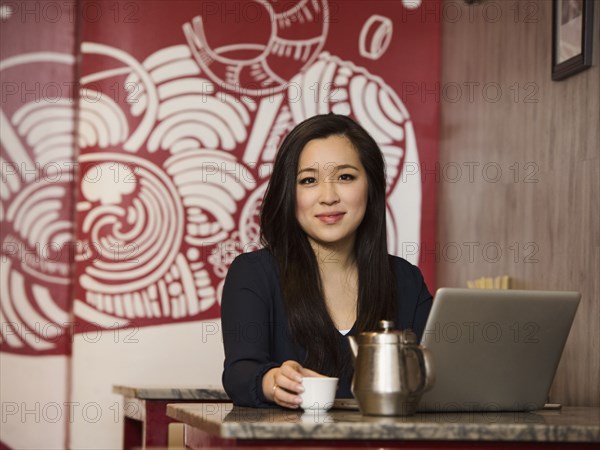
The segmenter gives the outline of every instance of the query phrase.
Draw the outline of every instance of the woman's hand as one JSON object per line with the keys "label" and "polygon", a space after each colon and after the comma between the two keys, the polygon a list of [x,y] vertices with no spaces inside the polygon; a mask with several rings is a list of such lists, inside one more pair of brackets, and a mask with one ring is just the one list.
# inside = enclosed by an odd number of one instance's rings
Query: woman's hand
{"label": "woman's hand", "polygon": [[302,401],[300,395],[304,390],[302,383],[302,376],[323,376],[318,373],[302,367],[297,361],[289,360],[284,362],[281,366],[270,370],[263,376],[262,386],[265,397],[269,400],[281,406],[294,409],[298,408]]}

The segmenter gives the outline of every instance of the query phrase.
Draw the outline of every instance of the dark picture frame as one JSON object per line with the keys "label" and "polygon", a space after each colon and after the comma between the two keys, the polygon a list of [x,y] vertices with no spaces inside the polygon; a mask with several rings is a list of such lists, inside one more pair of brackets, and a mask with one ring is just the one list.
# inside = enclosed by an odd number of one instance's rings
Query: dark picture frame
{"label": "dark picture frame", "polygon": [[587,68],[592,66],[592,51],[594,12],[594,0],[553,0],[552,5],[552,79],[556,81],[564,79]]}

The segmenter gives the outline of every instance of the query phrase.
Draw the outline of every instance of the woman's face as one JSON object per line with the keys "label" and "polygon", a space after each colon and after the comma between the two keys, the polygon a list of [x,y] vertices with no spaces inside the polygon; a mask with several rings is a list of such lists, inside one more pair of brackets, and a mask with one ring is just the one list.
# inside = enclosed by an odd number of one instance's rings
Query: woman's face
{"label": "woman's face", "polygon": [[300,154],[296,180],[296,217],[301,227],[312,242],[325,246],[338,245],[353,245],[357,229],[362,221],[366,210],[368,195],[368,182],[366,173],[357,151],[346,137],[334,135],[323,139],[315,139],[308,142]]}

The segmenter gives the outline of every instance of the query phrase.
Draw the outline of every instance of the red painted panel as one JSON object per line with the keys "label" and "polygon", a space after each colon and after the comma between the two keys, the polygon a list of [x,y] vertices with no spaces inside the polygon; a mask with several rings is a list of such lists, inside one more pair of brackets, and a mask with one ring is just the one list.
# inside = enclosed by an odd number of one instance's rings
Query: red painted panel
{"label": "red painted panel", "polygon": [[[390,250],[420,264],[430,289],[434,290],[435,260],[419,257],[420,249],[435,247],[435,179],[421,179],[421,167],[433,167],[437,157],[439,102],[414,94],[438,83],[440,58],[440,1],[314,1],[297,2],[200,2],[178,1],[80,2],[78,9],[68,2],[55,12],[57,2],[5,2],[1,14],[11,14],[2,26],[3,96],[11,96],[1,107],[13,134],[3,133],[2,162],[17,163],[19,172],[3,185],[2,210],[3,274],[9,282],[0,297],[4,318],[2,350],[27,354],[68,353],[71,320],[79,333],[95,328],[133,327],[219,318],[220,291],[228,266],[237,253],[258,248],[257,213],[277,146],[294,124],[314,114],[333,111],[352,115],[370,131],[385,151],[388,167]],[[81,94],[77,142],[81,151],[77,166],[79,180],[73,188],[73,100]],[[81,26],[80,83],[73,83],[74,25]],[[71,243],[72,192],[77,192],[76,244]],[[41,161],[41,176],[29,183],[22,170]],[[30,123],[48,112],[41,132]],[[73,309],[69,295],[72,274],[74,278]],[[23,198],[34,198],[35,208]],[[34,339],[22,339],[23,331]]]}
{"label": "red painted panel", "polygon": [[0,7],[0,77],[1,81],[0,134],[0,242],[0,351],[28,355],[69,354],[71,339],[71,275],[74,244],[73,229],[73,193],[75,142],[75,113],[77,102],[75,43],[75,21],[73,6],[58,2],[1,2]]}
{"label": "red painted panel", "polygon": [[[318,1],[296,2],[125,2],[116,9],[92,13],[98,2],[83,2],[82,9],[89,10],[82,27],[81,180],[79,185],[77,232],[82,242],[76,272],[76,313],[84,327],[135,327],[220,317],[220,291],[228,266],[237,253],[258,248],[257,213],[277,147],[288,130],[308,116],[331,111],[352,115],[370,131],[385,151],[388,167],[390,250],[417,262],[423,242],[431,249],[435,238],[435,186],[433,178],[421,180],[419,166],[433,167],[437,155],[439,102],[425,101],[413,94],[415,86],[433,86],[439,81],[440,29],[439,2]],[[420,264],[430,288],[434,290],[435,260],[422,260]]]}

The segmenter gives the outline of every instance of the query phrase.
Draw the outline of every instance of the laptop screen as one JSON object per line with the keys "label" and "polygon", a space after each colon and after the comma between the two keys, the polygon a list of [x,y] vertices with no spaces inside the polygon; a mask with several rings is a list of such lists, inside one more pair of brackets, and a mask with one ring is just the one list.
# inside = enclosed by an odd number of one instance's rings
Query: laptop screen
{"label": "laptop screen", "polygon": [[437,291],[421,342],[431,353],[435,370],[436,382],[431,390],[423,395],[419,407],[420,411],[526,411],[542,408],[547,400],[549,391],[580,300],[579,292],[507,290],[442,288]]}

